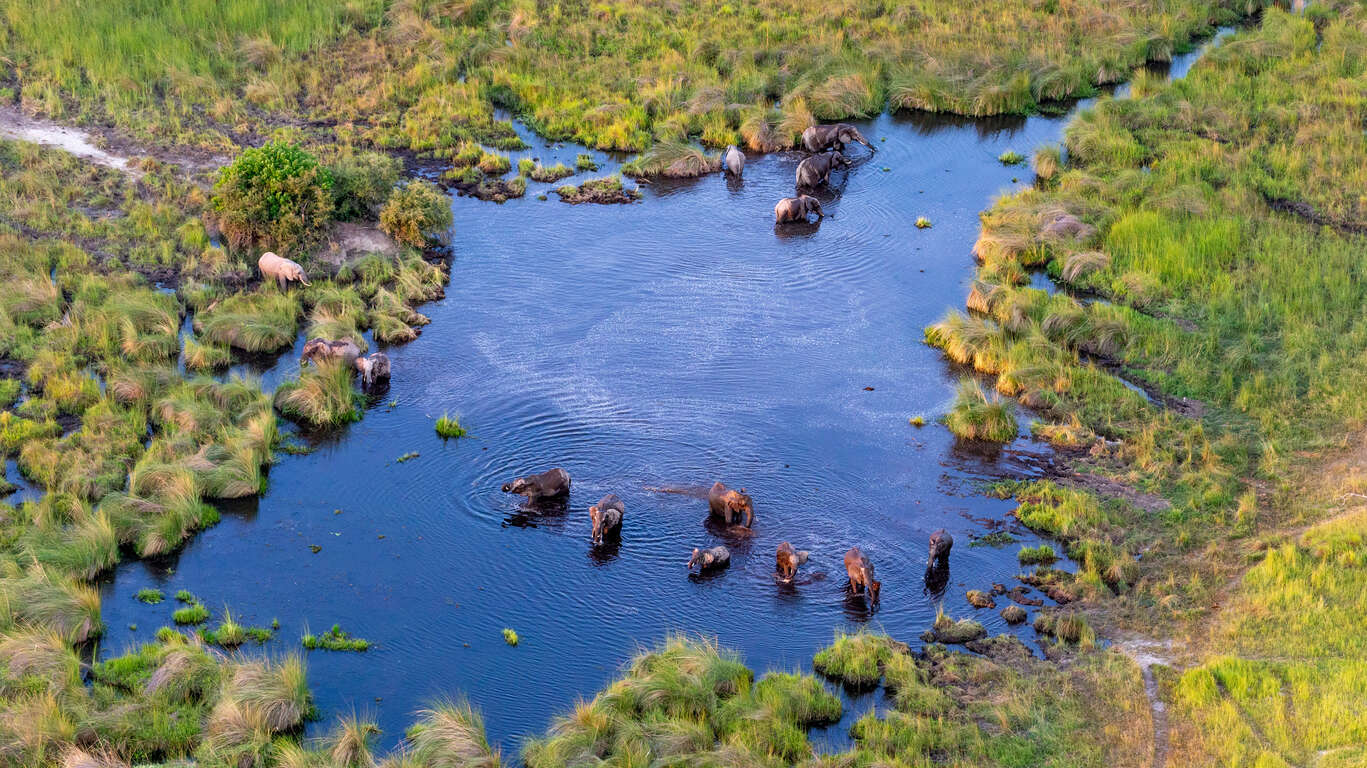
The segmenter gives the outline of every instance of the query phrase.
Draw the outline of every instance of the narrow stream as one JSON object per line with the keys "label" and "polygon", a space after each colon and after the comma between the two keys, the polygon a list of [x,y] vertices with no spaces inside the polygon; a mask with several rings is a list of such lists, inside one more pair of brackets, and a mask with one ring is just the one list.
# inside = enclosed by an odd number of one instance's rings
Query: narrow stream
{"label": "narrow stream", "polygon": [[[837,630],[869,626],[913,643],[942,605],[950,614],[978,618],[994,633],[1009,630],[996,611],[968,607],[964,591],[1015,584],[1017,550],[1040,539],[1012,528],[1021,542],[1000,548],[970,546],[972,538],[1007,522],[1012,503],[982,496],[980,481],[1030,470],[1010,449],[994,455],[960,449],[936,419],[948,406],[957,374],[922,339],[922,328],[965,301],[979,212],[996,196],[1030,183],[1029,168],[1002,166],[997,155],[1060,141],[1067,116],[972,120],[920,114],[883,116],[859,125],[876,147],[821,195],[829,216],[819,224],[774,227],[772,205],[792,191],[797,154],[751,157],[743,181],[710,178],[643,185],[643,204],[578,207],[536,197],[555,185],[531,184],[526,197],[500,205],[455,199],[452,276],[446,299],[420,308],[433,320],[417,341],[387,350],[395,366],[392,387],[358,422],[303,456],[281,456],[264,497],[223,505],[225,519],[170,558],[126,563],[103,583],[106,656],[150,639],[175,606],[140,604],[132,596],[145,585],[196,592],[219,619],[226,605],[241,623],[282,625],[265,653],[296,651],[305,626],[319,632],[335,624],[378,645],[366,654],[311,652],[307,660],[325,731],[337,715],[359,712],[378,720],[385,750],[398,743],[415,710],[437,697],[464,695],[483,711],[492,741],[514,756],[521,737],[540,732],[579,698],[592,696],[636,652],[675,632],[715,636],[758,670],[803,670]],[[706,487],[715,479],[750,490],[757,506],[753,537],[738,538],[705,526],[706,502],[649,489]],[[513,476],[563,465],[574,478],[566,514],[529,517],[498,487]],[[856,544],[876,565],[884,599],[876,613],[844,595],[843,552]],[[625,499],[627,514],[620,546],[591,549],[586,508],[610,491]],[[928,593],[922,579],[928,535],[943,526],[955,536],[951,579],[942,596]],[[719,576],[693,580],[684,567],[692,546],[730,545],[734,564]],[[812,553],[795,586],[773,580],[775,546],[784,540]],[[571,165],[582,148],[533,141],[523,155]],[[431,425],[444,411],[459,415],[474,437],[442,442]],[[297,348],[262,374],[268,388],[297,370]],[[833,748],[847,740],[843,724],[813,736]],[[1184,75],[1195,53],[1176,60],[1168,71]],[[502,643],[504,626],[522,636],[516,649]],[[867,696],[851,707],[854,716],[878,702]]]}

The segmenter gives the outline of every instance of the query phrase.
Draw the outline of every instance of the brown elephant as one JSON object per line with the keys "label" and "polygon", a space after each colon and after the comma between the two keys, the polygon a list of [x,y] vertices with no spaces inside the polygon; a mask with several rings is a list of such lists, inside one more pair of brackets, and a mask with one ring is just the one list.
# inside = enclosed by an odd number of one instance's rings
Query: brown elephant
{"label": "brown elephant", "polygon": [[319,338],[314,338],[306,342],[301,353],[300,362],[301,367],[311,361],[316,365],[324,362],[335,362],[349,368],[356,366],[356,362],[363,351],[352,340],[330,341]]}
{"label": "brown elephant", "polygon": [[799,566],[806,563],[809,557],[810,552],[795,550],[790,543],[785,541],[778,546],[776,556],[777,573],[780,579],[785,582],[791,582],[796,575]]}
{"label": "brown elephant", "polygon": [[953,545],[953,537],[943,528],[931,534],[929,542],[927,567],[947,565],[949,556]]}
{"label": "brown elephant", "polygon": [[874,578],[874,566],[858,547],[851,547],[844,556],[844,562],[850,582],[850,589],[856,593],[863,593],[871,604],[878,603],[882,583]]}
{"label": "brown elephant", "polygon": [[809,188],[814,188],[829,181],[831,170],[838,168],[847,168],[852,164],[840,151],[809,156],[802,160],[798,166],[796,173],[796,181],[798,189]]}
{"label": "brown elephant", "polygon": [[310,285],[301,266],[296,262],[279,256],[272,252],[266,252],[258,259],[258,267],[262,274],[264,280],[275,279],[281,289],[285,288],[290,281],[297,281],[306,286]]}
{"label": "brown elephant", "polygon": [[360,374],[363,389],[370,390],[379,382],[387,382],[391,376],[391,365],[388,356],[382,352],[377,352],[370,355],[356,358],[353,364]]}
{"label": "brown elephant", "polygon": [[690,572],[696,567],[701,572],[724,569],[730,565],[730,551],[724,546],[718,546],[707,549],[694,548],[688,564]]}
{"label": "brown elephant", "polygon": [[524,495],[531,501],[558,499],[568,495],[570,490],[570,477],[567,471],[557,467],[542,473],[519,477],[503,485],[502,492]]}
{"label": "brown elephant", "polygon": [[738,178],[742,176],[745,163],[745,156],[738,148],[733,145],[729,145],[724,152],[722,158],[723,166],[726,172]]}
{"label": "brown elephant", "polygon": [[824,213],[818,200],[810,195],[801,194],[796,197],[783,198],[775,206],[774,210],[776,223],[781,223],[793,221],[807,221],[809,213],[814,213],[820,218],[824,218]]}
{"label": "brown elephant", "polygon": [[809,152],[818,153],[833,148],[838,152],[843,152],[847,143],[856,142],[863,145],[873,151],[877,151],[854,126],[843,123],[827,125],[813,125],[804,130],[802,134],[802,141],[804,146]]}
{"label": "brown elephant", "polygon": [[753,505],[751,497],[747,494],[743,488],[738,491],[730,490],[720,482],[716,482],[709,491],[708,498],[710,512],[712,516],[720,518],[728,525],[740,523],[746,528],[752,527],[753,519]]}
{"label": "brown elephant", "polygon": [[620,498],[615,494],[607,494],[596,504],[589,508],[592,527],[591,536],[591,543],[595,545],[602,544],[606,536],[619,536],[625,512],[624,505]]}

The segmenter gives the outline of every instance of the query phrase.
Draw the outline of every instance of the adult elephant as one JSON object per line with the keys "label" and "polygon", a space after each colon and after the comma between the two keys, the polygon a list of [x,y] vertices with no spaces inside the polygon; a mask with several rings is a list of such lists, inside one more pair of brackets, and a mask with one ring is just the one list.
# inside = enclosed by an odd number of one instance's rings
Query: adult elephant
{"label": "adult elephant", "polygon": [[775,206],[774,210],[776,223],[780,223],[796,221],[806,221],[812,212],[820,218],[824,218],[824,213],[818,200],[810,195],[801,194],[796,197],[783,198]]}
{"label": "adult elephant", "polygon": [[834,152],[814,155],[803,159],[798,166],[796,173],[796,182],[799,189],[805,188],[810,189],[815,188],[829,181],[830,174],[833,169],[850,167],[851,163],[841,152]]}
{"label": "adult elephant", "polygon": [[831,148],[842,153],[847,144],[854,142],[864,145],[872,151],[877,151],[854,126],[844,123],[829,125],[813,125],[804,130],[802,137],[803,146],[810,152],[819,153]]}
{"label": "adult elephant", "polygon": [[357,359],[361,356],[362,351],[359,346],[349,339],[338,341],[330,341],[320,338],[314,338],[306,342],[301,353],[300,366],[312,361],[316,365],[325,361],[338,363],[347,368],[355,368]]}
{"label": "adult elephant", "polygon": [[266,252],[258,259],[258,266],[264,280],[275,279],[283,291],[289,282],[296,281],[306,286],[310,285],[306,278],[303,268],[298,263],[280,256],[272,252]]}
{"label": "adult elephant", "polygon": [[738,178],[742,176],[745,163],[745,156],[738,148],[733,145],[729,145],[726,149],[723,155],[723,165],[726,172]]}
{"label": "adult elephant", "polygon": [[710,515],[721,520],[727,525],[742,525],[747,529],[752,527],[754,515],[752,499],[743,488],[738,491],[729,489],[721,482],[717,482],[709,489],[708,498]]}
{"label": "adult elephant", "polygon": [[391,376],[391,364],[387,355],[382,352],[376,352],[370,355],[357,358],[354,363],[357,370],[361,375],[362,387],[367,391],[373,389],[377,384],[388,381]]}

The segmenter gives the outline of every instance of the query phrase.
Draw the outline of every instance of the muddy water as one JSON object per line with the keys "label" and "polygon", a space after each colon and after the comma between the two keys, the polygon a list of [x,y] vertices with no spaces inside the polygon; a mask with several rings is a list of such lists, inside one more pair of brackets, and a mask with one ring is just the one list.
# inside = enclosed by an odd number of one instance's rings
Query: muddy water
{"label": "muddy water", "polygon": [[[456,199],[451,283],[445,299],[422,308],[433,322],[413,344],[388,349],[396,373],[389,392],[372,403],[363,421],[317,443],[312,455],[282,457],[262,498],[224,506],[224,520],[169,559],[126,564],[104,586],[105,654],[146,640],[170,618],[172,605],[145,606],[131,597],[140,587],[189,588],[219,616],[226,605],[243,623],[283,625],[266,653],[293,651],[305,626],[319,632],[335,624],[378,645],[366,654],[310,653],[310,679],[325,720],[356,710],[379,720],[386,749],[398,741],[414,710],[437,697],[467,695],[485,714],[491,739],[510,751],[581,697],[592,696],[636,650],[675,632],[715,636],[757,669],[804,669],[836,630],[868,626],[910,641],[930,625],[938,606],[1007,632],[997,612],[967,607],[964,590],[1014,582],[1018,546],[1039,543],[1031,534],[1001,549],[969,546],[971,539],[1006,521],[1011,504],[981,495],[983,479],[1030,472],[1030,453],[1043,450],[1025,440],[997,456],[962,450],[935,420],[948,407],[957,373],[921,341],[923,327],[964,302],[980,209],[1029,179],[1028,168],[1003,166],[995,158],[1009,148],[1024,153],[1061,138],[1064,117],[986,120],[885,116],[861,125],[876,147],[821,195],[829,216],[818,225],[773,226],[772,204],[791,192],[798,156],[751,157],[743,182],[716,177],[644,186],[645,202],[627,206],[566,206],[542,183],[504,205]],[[514,475],[563,465],[575,479],[567,512],[529,516],[498,487]],[[705,501],[681,492],[719,480],[752,492],[758,517],[751,537],[707,527]],[[846,596],[841,555],[855,544],[877,565],[884,600],[876,613]],[[587,507],[609,491],[623,497],[628,512],[620,545],[590,548]],[[928,592],[922,579],[928,535],[943,526],[956,536],[951,578],[943,594]],[[690,579],[684,565],[691,547],[730,545],[733,566],[714,578]],[[774,549],[783,540],[812,553],[795,586],[774,583]],[[474,437],[442,442],[431,422],[445,411],[459,415]],[[535,142],[523,155],[572,164],[578,148]],[[295,351],[263,372],[269,386],[297,370]],[[840,726],[816,735],[819,743],[836,746],[844,737]],[[504,626],[517,629],[522,645],[508,648],[499,635]],[[880,703],[866,696],[855,711]]]}

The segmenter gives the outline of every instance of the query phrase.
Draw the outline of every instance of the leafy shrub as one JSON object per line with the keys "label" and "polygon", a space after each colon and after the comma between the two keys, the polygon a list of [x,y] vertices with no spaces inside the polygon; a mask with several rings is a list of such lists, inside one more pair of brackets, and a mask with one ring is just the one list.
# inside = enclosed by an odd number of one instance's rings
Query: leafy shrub
{"label": "leafy shrub", "polygon": [[422,181],[414,181],[393,191],[380,213],[380,229],[398,241],[416,247],[422,247],[427,244],[430,237],[443,232],[451,227],[452,219],[448,198],[435,185]]}
{"label": "leafy shrub", "polygon": [[254,244],[287,254],[301,249],[316,241],[332,217],[334,208],[332,192],[334,181],[331,172],[318,164],[315,157],[294,145],[282,142],[272,142],[261,147],[244,150],[232,164],[223,169],[215,185],[211,204],[220,228],[232,246],[241,248]]}
{"label": "leafy shrub", "polygon": [[330,167],[333,178],[333,196],[336,218],[340,220],[370,219],[377,215],[398,182],[402,168],[402,161],[380,153],[365,152],[341,158]]}

